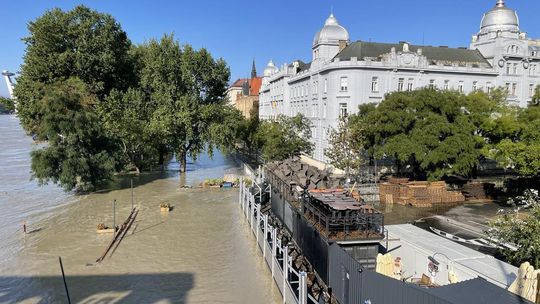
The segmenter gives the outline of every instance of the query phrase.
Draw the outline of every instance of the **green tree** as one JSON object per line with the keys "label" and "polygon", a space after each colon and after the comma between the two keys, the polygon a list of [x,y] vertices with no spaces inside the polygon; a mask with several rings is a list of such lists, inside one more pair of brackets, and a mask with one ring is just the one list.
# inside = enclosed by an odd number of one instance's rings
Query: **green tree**
{"label": "green tree", "polygon": [[540,151],[540,106],[533,102],[525,109],[517,110],[513,124],[515,130],[506,136],[497,141],[493,141],[492,145],[489,146],[489,155],[505,168],[513,169],[522,176],[537,176],[540,172],[540,154],[537,152]]}
{"label": "green tree", "polygon": [[27,132],[36,134],[42,138],[42,118],[45,114],[39,104],[46,93],[43,88],[47,85],[72,77],[80,78],[86,85],[88,90],[100,99],[107,95],[112,88],[125,89],[133,82],[133,68],[129,54],[130,44],[126,34],[111,15],[99,13],[83,6],[77,6],[73,10],[65,11],[54,9],[47,12],[28,24],[29,36],[23,39],[26,45],[26,50],[20,76],[17,79],[17,85],[14,92],[18,102],[18,116]]}
{"label": "green tree", "polygon": [[247,153],[251,156],[259,150],[259,143],[257,140],[257,134],[260,124],[258,113],[258,109],[255,107],[251,110],[249,119],[242,119],[240,124],[239,131],[237,138],[240,143],[241,147],[243,153]]}
{"label": "green tree", "polygon": [[117,142],[106,137],[100,119],[92,109],[98,101],[97,97],[89,91],[85,84],[81,80],[74,78],[69,79],[44,86],[45,95],[40,99],[39,106],[44,114],[42,118],[42,133],[49,141],[43,148],[31,152],[33,176],[42,184],[49,182],[59,183],[67,190],[77,189],[84,191],[94,190],[96,186],[111,180],[113,176],[122,166],[118,152],[120,148]]}
{"label": "green tree", "polygon": [[232,122],[228,118],[232,113],[227,108],[224,102],[225,93],[230,73],[226,63],[221,59],[214,59],[206,49],[194,50],[191,46],[187,45],[182,48],[172,35],[165,35],[160,41],[152,40],[140,46],[136,52],[140,62],[140,86],[154,109],[149,119],[149,136],[159,139],[158,147],[162,150],[174,152],[180,164],[180,172],[185,172],[188,156],[194,158],[207,149],[211,153],[214,147],[223,148],[230,145],[229,137],[237,131],[231,131],[231,125],[225,127],[224,123]]}
{"label": "green tree", "polygon": [[313,149],[313,144],[309,141],[312,126],[311,121],[302,115],[300,114],[293,117],[288,117],[280,114],[275,120],[265,120],[260,125],[256,137],[259,147],[261,147],[261,155],[265,161],[283,160],[302,153],[310,154]]}
{"label": "green tree", "polygon": [[2,106],[4,111],[7,113],[11,113],[15,111],[15,104],[13,100],[9,98],[1,97],[0,95],[0,106]]}
{"label": "green tree", "polygon": [[122,151],[127,163],[139,173],[147,168],[157,165],[159,161],[159,141],[151,136],[148,126],[149,118],[152,114],[153,108],[141,90],[131,88],[124,92],[113,90],[104,102],[98,103],[97,112],[102,122],[107,135],[111,138],[117,139],[121,142],[123,147]]}
{"label": "green tree", "polygon": [[517,247],[517,250],[503,249],[502,253],[511,263],[518,265],[524,262],[528,262],[536,268],[540,268],[540,208],[537,204],[533,206],[532,211],[528,214],[522,212],[514,211],[504,213],[490,225],[491,227],[486,233],[492,238],[502,243],[510,243]]}
{"label": "green tree", "polygon": [[362,134],[361,130],[355,130],[355,132],[351,132],[350,119],[346,117],[342,117],[339,121],[337,129],[331,129],[329,136],[329,140],[330,148],[326,150],[325,154],[328,159],[330,164],[338,169],[345,170],[347,177],[349,177],[352,170],[358,170],[365,161],[364,144],[361,136],[357,136],[356,134]]}
{"label": "green tree", "polygon": [[436,179],[450,175],[470,176],[478,165],[485,143],[482,126],[491,119],[492,109],[499,105],[499,99],[481,92],[471,94],[467,96],[457,92],[428,89],[421,89],[416,91],[406,92],[397,92],[388,94],[378,106],[368,105],[362,106],[358,114],[352,116],[352,134],[363,133],[364,147],[374,158],[389,157],[394,159],[399,172],[403,173],[405,168],[410,168],[412,177],[416,179]]}

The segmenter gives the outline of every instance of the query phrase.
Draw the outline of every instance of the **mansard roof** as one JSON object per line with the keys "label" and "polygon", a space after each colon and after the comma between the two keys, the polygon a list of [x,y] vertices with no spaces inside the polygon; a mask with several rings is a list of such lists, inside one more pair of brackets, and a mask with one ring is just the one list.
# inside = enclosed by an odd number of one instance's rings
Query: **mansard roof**
{"label": "mansard roof", "polygon": [[[416,53],[418,49],[422,49],[422,55],[426,56],[429,61],[447,63],[470,64],[474,64],[484,68],[491,68],[490,64],[478,50],[473,50],[462,48],[457,48],[439,47],[427,46],[409,45],[409,51]],[[338,54],[335,58],[339,58],[341,60],[349,60],[353,57],[357,57],[359,61],[367,57],[371,58],[380,59],[383,55],[391,52],[394,47],[397,53],[403,51],[404,43],[394,44],[358,41],[349,45]]]}

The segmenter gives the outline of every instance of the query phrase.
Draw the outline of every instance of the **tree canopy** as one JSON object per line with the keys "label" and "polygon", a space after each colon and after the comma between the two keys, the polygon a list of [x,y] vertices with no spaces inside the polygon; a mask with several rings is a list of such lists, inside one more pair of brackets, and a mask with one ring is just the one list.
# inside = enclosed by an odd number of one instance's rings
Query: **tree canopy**
{"label": "tree canopy", "polygon": [[312,126],[311,121],[301,114],[291,117],[280,115],[275,119],[262,121],[256,134],[257,147],[260,147],[260,154],[265,161],[283,160],[302,153],[310,154],[313,150],[313,144],[309,141]]}
{"label": "tree canopy", "polygon": [[67,80],[54,83],[45,86],[45,94],[40,100],[39,106],[45,109],[42,119],[43,127],[41,131],[48,140],[47,144],[42,148],[32,152],[32,166],[33,175],[41,183],[46,183],[50,181],[61,184],[67,191],[79,186],[84,191],[92,190],[97,186],[111,179],[114,173],[121,168],[122,163],[118,154],[119,149],[118,142],[106,136],[99,118],[94,111],[90,110],[98,100],[96,96],[92,94],[81,80],[76,78],[68,78]]}
{"label": "tree canopy", "polygon": [[492,113],[499,108],[506,108],[497,89],[490,95],[480,92],[465,95],[452,91],[443,91],[427,88],[414,91],[390,93],[379,105],[362,105],[357,113],[351,117],[352,124],[350,132],[363,139],[364,148],[375,158],[390,157],[394,159],[399,172],[409,171],[414,179],[436,179],[450,175],[471,176],[483,155],[482,150],[486,143],[484,127],[493,123]]}
{"label": "tree canopy", "polygon": [[528,262],[536,268],[540,268],[540,207],[537,202],[533,207],[529,214],[522,212],[512,211],[501,214],[496,220],[491,223],[490,228],[487,232],[490,237],[502,243],[510,243],[517,247],[517,250],[503,249],[502,253],[508,260],[516,265],[518,265],[524,262]]}
{"label": "tree canopy", "polygon": [[28,24],[29,36],[23,39],[26,45],[24,59],[14,92],[18,102],[18,115],[25,129],[30,133],[35,133],[38,137],[43,138],[42,131],[43,126],[41,120],[44,114],[39,102],[45,94],[44,87],[50,84],[73,77],[79,78],[85,83],[88,91],[100,98],[108,94],[113,88],[124,89],[130,85],[133,78],[133,70],[128,52],[131,46],[126,34],[112,16],[94,11],[84,6],[77,6],[73,10],[65,11],[54,9],[47,12]]}

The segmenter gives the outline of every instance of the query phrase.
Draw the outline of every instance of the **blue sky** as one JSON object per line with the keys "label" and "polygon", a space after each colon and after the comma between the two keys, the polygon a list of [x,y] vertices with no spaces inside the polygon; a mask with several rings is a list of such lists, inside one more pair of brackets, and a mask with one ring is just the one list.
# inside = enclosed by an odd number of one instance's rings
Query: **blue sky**
{"label": "blue sky", "polygon": [[[359,40],[383,42],[407,41],[417,44],[459,46],[468,46],[472,35],[477,32],[483,13],[495,5],[495,0],[298,0],[248,1],[244,0],[228,1],[221,0],[207,1],[152,1],[130,0],[68,1],[0,0],[0,18],[3,24],[0,34],[0,70],[18,71],[23,59],[25,46],[20,39],[27,35],[27,23],[41,15],[46,10],[55,7],[69,9],[81,3],[101,12],[105,12],[114,16],[135,44],[172,31],[181,43],[189,43],[196,47],[207,47],[215,57],[222,57],[229,63],[231,70],[231,80],[249,75],[253,56],[260,74],[269,59],[279,64],[297,59],[310,61],[312,37],[322,26],[332,7],[335,15],[341,24],[347,28],[353,41]],[[527,32],[530,37],[540,38],[540,24],[537,20],[540,9],[540,0],[507,0],[507,6],[517,10],[520,18],[521,30]],[[0,95],[7,96],[7,89],[3,80],[0,84]]]}

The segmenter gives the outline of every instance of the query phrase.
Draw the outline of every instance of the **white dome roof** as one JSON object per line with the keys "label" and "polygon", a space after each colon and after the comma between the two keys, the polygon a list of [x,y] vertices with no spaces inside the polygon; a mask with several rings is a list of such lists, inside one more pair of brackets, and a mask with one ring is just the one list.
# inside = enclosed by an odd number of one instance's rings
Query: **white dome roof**
{"label": "white dome roof", "polygon": [[505,6],[505,0],[498,0],[496,6],[488,12],[484,14],[481,24],[481,33],[493,32],[498,31],[502,31],[519,32],[519,19],[515,11]]}
{"label": "white dome roof", "polygon": [[343,40],[348,42],[349,38],[349,34],[347,30],[339,24],[336,18],[331,14],[326,21],[324,26],[315,36],[313,41],[313,45],[328,43],[336,44]]}
{"label": "white dome roof", "polygon": [[271,76],[273,74],[277,71],[277,69],[274,64],[272,60],[270,60],[267,65],[267,66],[264,70],[264,76],[267,77]]}

